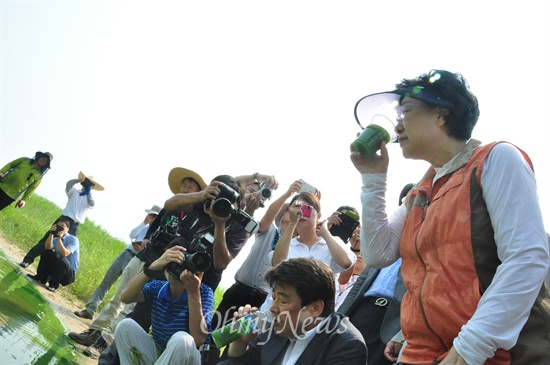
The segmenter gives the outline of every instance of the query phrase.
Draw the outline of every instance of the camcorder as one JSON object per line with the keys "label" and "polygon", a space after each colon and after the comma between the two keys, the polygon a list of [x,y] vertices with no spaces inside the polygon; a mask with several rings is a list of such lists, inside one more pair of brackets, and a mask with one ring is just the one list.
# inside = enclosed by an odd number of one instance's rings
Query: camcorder
{"label": "camcorder", "polygon": [[358,218],[359,218],[353,211],[347,210],[346,212],[339,215],[339,216],[342,221],[339,225],[333,224],[329,231],[332,235],[340,237],[344,243],[348,242],[352,235],[354,230],[358,227],[359,223]]}
{"label": "camcorder", "polygon": [[224,183],[217,185],[221,192],[213,202],[211,199],[205,201],[205,206],[209,207],[212,203],[212,208],[215,214],[220,217],[226,217],[231,215],[233,219],[242,225],[247,233],[251,233],[255,231],[259,223],[252,217],[241,209],[238,210],[234,208],[234,204],[240,202],[240,195],[233,189]]}
{"label": "camcorder", "polygon": [[87,178],[85,178],[85,180],[81,182],[81,185],[85,188],[92,188],[94,185],[91,180],[90,180]]}
{"label": "camcorder", "polygon": [[188,246],[184,255],[184,260],[182,264],[179,264],[172,262],[167,266],[167,270],[170,275],[178,279],[183,271],[187,269],[188,270],[195,274],[208,270],[212,264],[212,257],[207,251],[214,243],[215,238],[210,232],[205,232],[195,236]]}
{"label": "camcorder", "polygon": [[265,208],[265,200],[269,200],[271,198],[272,194],[272,190],[269,188],[265,186],[265,182],[261,181],[259,184],[260,189],[257,194],[260,198],[260,202],[259,206],[263,208],[264,206]]}

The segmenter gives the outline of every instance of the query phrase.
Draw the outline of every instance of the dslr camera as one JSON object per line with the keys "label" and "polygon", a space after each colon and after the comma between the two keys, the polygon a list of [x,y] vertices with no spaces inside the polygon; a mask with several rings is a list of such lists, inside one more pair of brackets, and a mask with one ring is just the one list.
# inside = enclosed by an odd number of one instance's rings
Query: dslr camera
{"label": "dslr camera", "polygon": [[220,183],[218,186],[220,193],[214,201],[209,200],[205,201],[205,206],[213,205],[212,208],[215,214],[220,217],[226,217],[231,215],[233,219],[242,225],[246,232],[250,233],[254,232],[259,224],[255,219],[241,209],[238,210],[234,208],[234,203],[240,203],[240,197],[237,192],[226,184]]}
{"label": "dslr camera", "polygon": [[181,273],[186,269],[195,274],[208,270],[212,264],[212,260],[211,256],[207,251],[209,247],[213,245],[215,238],[210,232],[205,232],[195,236],[188,246],[187,250],[184,254],[184,260],[181,265],[173,262],[170,263],[167,268],[168,273],[179,280]]}
{"label": "dslr camera", "polygon": [[50,233],[51,232],[56,234],[63,231],[64,229],[65,228],[56,224],[56,227],[51,229]]}
{"label": "dslr camera", "polygon": [[169,225],[165,225],[159,227],[155,232],[151,238],[151,244],[153,244],[155,248],[159,248],[163,250],[167,248],[170,242],[176,238],[180,237],[180,235],[177,231],[177,227],[174,227]]}

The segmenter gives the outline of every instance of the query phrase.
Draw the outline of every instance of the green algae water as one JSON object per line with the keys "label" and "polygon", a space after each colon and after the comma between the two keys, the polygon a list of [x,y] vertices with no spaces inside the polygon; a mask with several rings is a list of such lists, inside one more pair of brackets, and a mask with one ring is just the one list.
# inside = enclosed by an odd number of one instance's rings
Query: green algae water
{"label": "green algae water", "polygon": [[65,328],[49,305],[42,297],[33,284],[29,282],[14,263],[0,249],[0,365],[13,364],[21,365],[28,364],[38,365],[57,364],[77,364],[75,357],[76,350],[71,341],[65,334]]}

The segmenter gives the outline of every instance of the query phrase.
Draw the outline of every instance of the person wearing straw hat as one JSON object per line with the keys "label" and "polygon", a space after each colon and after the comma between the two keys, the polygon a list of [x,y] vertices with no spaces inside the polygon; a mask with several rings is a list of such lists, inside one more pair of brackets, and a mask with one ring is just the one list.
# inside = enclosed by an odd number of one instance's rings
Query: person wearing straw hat
{"label": "person wearing straw hat", "polygon": [[[132,312],[135,303],[128,304],[122,307],[121,294],[130,280],[142,272],[146,263],[151,263],[161,256],[165,247],[158,249],[160,242],[156,242],[155,233],[159,231],[159,227],[168,227],[172,230],[177,228],[182,218],[186,216],[185,212],[173,212],[161,208],[157,217],[149,226],[141,245],[143,249],[129,261],[123,271],[115,294],[91,324],[88,329],[80,333],[70,332],[67,337],[82,345],[88,346],[82,353],[87,356],[98,357],[107,347],[107,343],[101,335],[101,330],[110,327],[114,329],[118,323]],[[197,194],[207,186],[201,176],[192,170],[176,167],[169,172],[168,179],[168,184],[173,194],[180,195]]]}
{"label": "person wearing straw hat", "polygon": [[45,153],[38,151],[33,158],[22,157],[12,161],[7,164],[0,169],[0,211],[18,199],[20,199],[15,206],[18,208],[22,208],[32,195],[41,182],[43,177],[50,170],[50,164],[53,159],[53,155],[47,151]]}
{"label": "person wearing straw hat", "polygon": [[129,262],[142,248],[142,241],[146,234],[150,224],[156,219],[161,210],[160,206],[154,205],[149,209],[144,209],[147,214],[143,221],[129,233],[130,238],[132,242],[117,256],[108,269],[101,283],[95,290],[90,299],[85,303],[85,310],[73,312],[76,316],[87,319],[92,319],[93,315],[111,287],[117,280],[121,276],[124,269]]}
{"label": "person wearing straw hat", "polygon": [[[75,237],[79,234],[80,224],[84,224],[88,210],[95,206],[95,202],[92,195],[92,190],[103,191],[104,187],[96,181],[90,176],[86,176],[81,170],[77,179],[72,179],[67,182],[65,190],[68,197],[68,201],[65,208],[63,209],[62,214],[54,223],[55,224],[62,218],[66,218],[70,222],[69,233]],[[26,268],[34,262],[35,258],[39,256],[43,253],[46,240],[50,234],[48,231],[44,236],[25,256],[23,260],[20,264],[21,267]],[[77,190],[74,185],[80,182],[81,189]]]}

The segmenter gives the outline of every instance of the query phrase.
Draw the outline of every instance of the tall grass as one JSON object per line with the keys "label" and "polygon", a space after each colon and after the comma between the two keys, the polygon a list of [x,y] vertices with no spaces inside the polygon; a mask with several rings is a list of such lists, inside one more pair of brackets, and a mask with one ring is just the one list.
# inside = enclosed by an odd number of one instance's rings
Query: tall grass
{"label": "tall grass", "polygon": [[[80,262],[76,282],[64,288],[64,292],[84,302],[88,300],[101,281],[113,261],[128,244],[110,235],[105,229],[86,218],[85,223],[80,225],[80,230],[78,236],[80,243]],[[61,209],[53,203],[38,195],[34,195],[22,209],[16,209],[13,204],[0,212],[0,230],[5,239],[21,248],[25,253],[37,243],[51,227],[53,223],[61,214]],[[114,294],[116,290],[116,283],[110,290],[100,307],[99,311],[105,305]],[[219,288],[215,291],[216,307],[223,295],[223,289]],[[37,267],[39,258],[32,264]]]}

